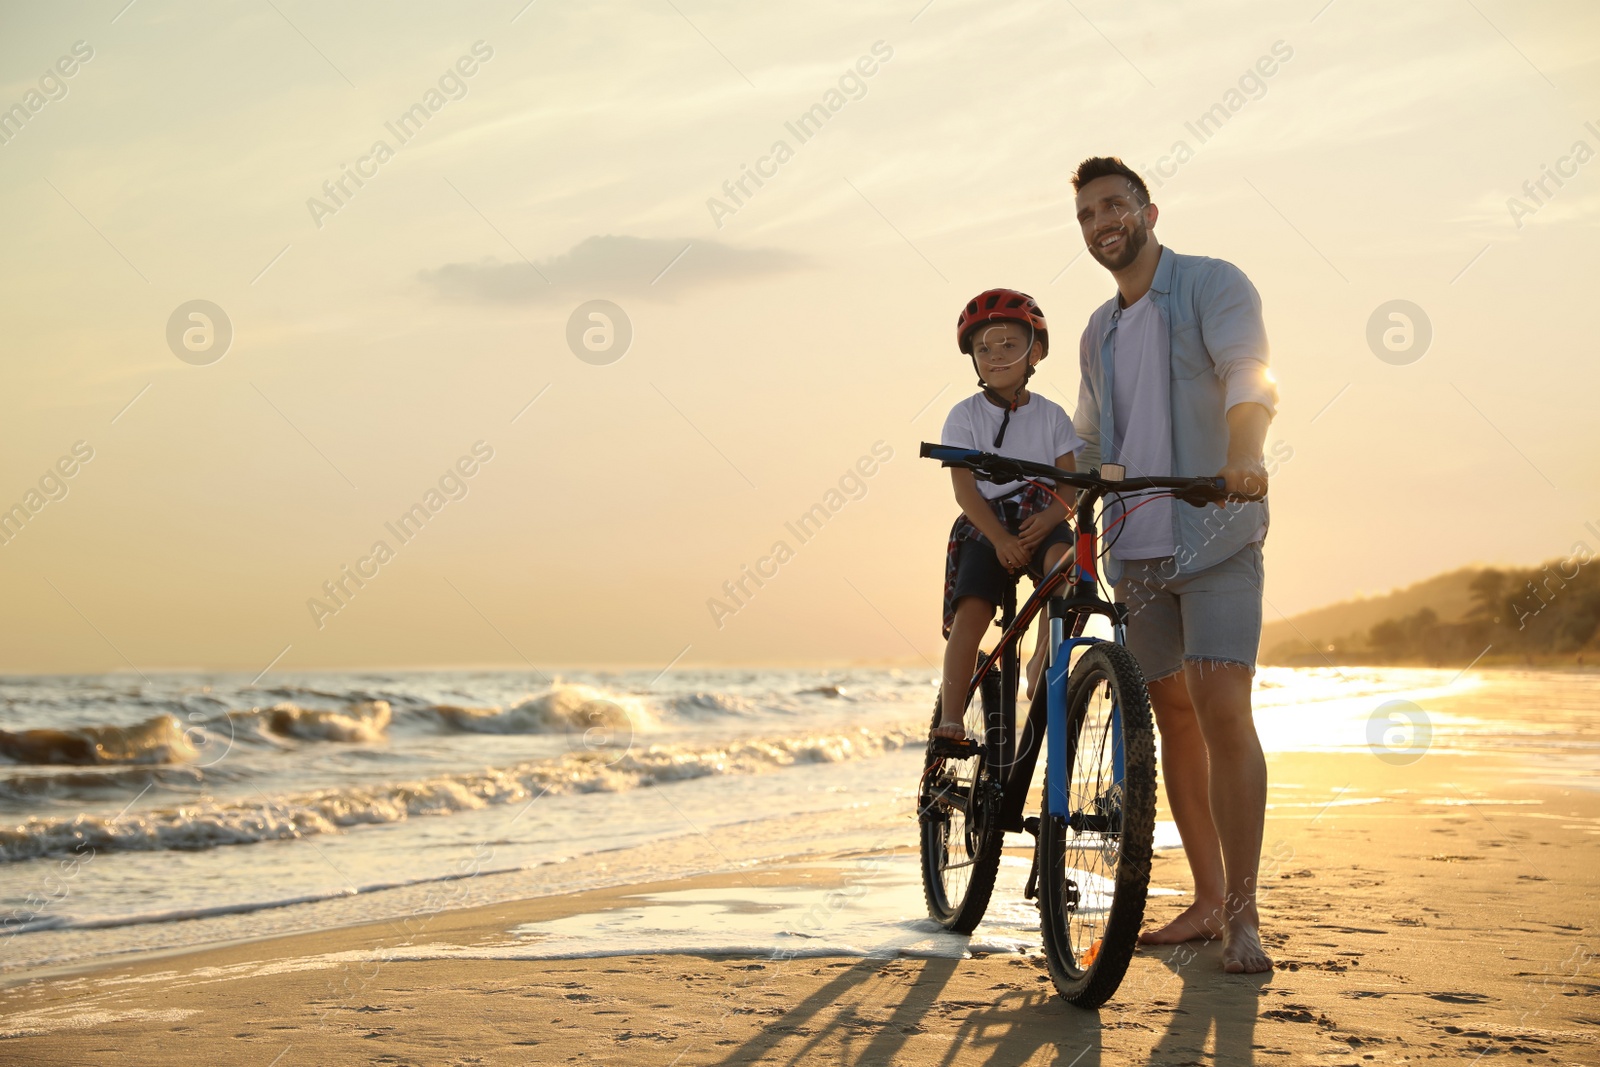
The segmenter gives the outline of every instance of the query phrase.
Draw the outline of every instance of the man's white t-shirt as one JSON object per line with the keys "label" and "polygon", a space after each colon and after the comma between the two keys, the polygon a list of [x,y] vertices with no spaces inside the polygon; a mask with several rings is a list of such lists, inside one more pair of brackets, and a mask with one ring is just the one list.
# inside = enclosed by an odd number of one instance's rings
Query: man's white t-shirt
{"label": "man's white t-shirt", "polygon": [[[1114,436],[1111,452],[1126,467],[1128,477],[1169,477],[1172,473],[1172,421],[1170,401],[1170,337],[1159,310],[1147,294],[1121,312],[1113,340],[1113,394]],[[1129,515],[1115,531],[1110,527],[1124,512],[1113,500],[1108,506],[1102,534],[1114,557],[1127,560],[1163,558],[1174,555],[1173,498],[1150,493],[1125,497]]]}
{"label": "man's white t-shirt", "polygon": [[[941,443],[948,446],[976,449],[1012,458],[1053,465],[1060,456],[1076,453],[1086,445],[1075,431],[1071,419],[1060,405],[1035,393],[1030,393],[1028,401],[1013,412],[1007,425],[1003,444],[997,447],[993,443],[1007,411],[980,392],[956,404],[947,417],[941,435]],[[985,499],[996,499],[1023,488],[1026,483],[1017,481],[1000,484],[979,480],[977,484]]]}
{"label": "man's white t-shirt", "polygon": [[[1111,454],[1127,467],[1127,477],[1172,477],[1172,418],[1170,396],[1170,336],[1167,325],[1148,293],[1121,312],[1113,340],[1113,406],[1114,428]],[[1113,531],[1112,524],[1124,513],[1115,501],[1108,502],[1102,530],[1103,542],[1110,545],[1110,555],[1123,560],[1161,559],[1175,555],[1173,508],[1179,504],[1172,498],[1152,492],[1125,497],[1130,516]],[[1266,531],[1262,525],[1252,540],[1263,540]]]}

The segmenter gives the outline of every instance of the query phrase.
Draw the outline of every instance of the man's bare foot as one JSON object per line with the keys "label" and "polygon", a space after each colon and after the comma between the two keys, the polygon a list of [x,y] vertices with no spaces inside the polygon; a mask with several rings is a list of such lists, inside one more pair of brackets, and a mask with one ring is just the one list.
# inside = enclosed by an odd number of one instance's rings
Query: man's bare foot
{"label": "man's bare foot", "polygon": [[954,740],[964,740],[967,735],[965,724],[959,720],[953,721],[942,721],[931,730],[930,737]]}
{"label": "man's bare foot", "polygon": [[1262,973],[1272,970],[1272,961],[1265,952],[1261,943],[1256,923],[1237,917],[1228,922],[1224,932],[1223,968],[1226,973]]}
{"label": "man's bare foot", "polygon": [[1160,945],[1181,943],[1192,940],[1213,940],[1223,935],[1223,925],[1221,919],[1224,910],[1221,902],[1211,903],[1197,901],[1170,922],[1157,929],[1142,931],[1138,939],[1141,944]]}

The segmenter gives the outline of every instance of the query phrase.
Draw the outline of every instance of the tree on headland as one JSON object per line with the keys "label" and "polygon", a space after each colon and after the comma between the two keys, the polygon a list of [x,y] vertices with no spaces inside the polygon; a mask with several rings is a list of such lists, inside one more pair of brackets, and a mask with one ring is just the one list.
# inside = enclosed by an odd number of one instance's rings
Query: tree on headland
{"label": "tree on headland", "polygon": [[1425,607],[1411,615],[1396,619],[1385,620],[1372,628],[1368,637],[1369,647],[1387,652],[1400,657],[1425,655],[1439,644],[1438,636],[1439,620],[1437,614],[1430,608]]}
{"label": "tree on headland", "polygon": [[1264,659],[1269,662],[1320,665],[1331,662],[1385,664],[1418,663],[1439,666],[1476,662],[1481,656],[1484,662],[1594,661],[1600,658],[1600,566],[1591,565],[1595,559],[1581,544],[1571,556],[1534,568],[1485,568],[1467,579],[1468,605],[1455,610],[1456,618],[1446,619],[1430,606],[1379,621],[1364,633],[1334,640],[1305,638],[1276,645]]}
{"label": "tree on headland", "polygon": [[1506,575],[1495,568],[1488,568],[1479,573],[1468,585],[1473,599],[1473,606],[1467,615],[1471,618],[1490,620],[1497,623],[1504,609],[1503,595]]}

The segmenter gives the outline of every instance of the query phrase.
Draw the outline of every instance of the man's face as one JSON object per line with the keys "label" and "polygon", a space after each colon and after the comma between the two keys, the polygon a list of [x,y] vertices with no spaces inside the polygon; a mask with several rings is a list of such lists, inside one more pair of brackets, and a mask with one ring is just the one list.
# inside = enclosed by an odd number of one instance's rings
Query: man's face
{"label": "man's face", "polygon": [[1077,217],[1088,249],[1093,257],[1110,271],[1117,271],[1131,265],[1149,239],[1150,228],[1156,217],[1155,206],[1142,203],[1137,192],[1126,178],[1119,175],[1107,175],[1089,182],[1078,191],[1076,198]]}

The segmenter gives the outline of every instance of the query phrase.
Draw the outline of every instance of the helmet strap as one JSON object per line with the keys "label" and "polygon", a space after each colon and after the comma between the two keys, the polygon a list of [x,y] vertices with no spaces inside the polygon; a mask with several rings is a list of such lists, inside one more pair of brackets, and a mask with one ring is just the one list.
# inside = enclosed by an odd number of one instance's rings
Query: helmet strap
{"label": "helmet strap", "polygon": [[[1027,369],[1024,381],[1017,391],[1018,398],[1007,398],[984,381],[980,372],[978,376],[978,385],[983,393],[1005,409],[1001,423],[991,447],[1002,447],[1011,416],[1019,405],[1018,400],[1034,370],[1034,365],[1030,363]],[[978,370],[976,356],[971,356],[975,373]]]}

